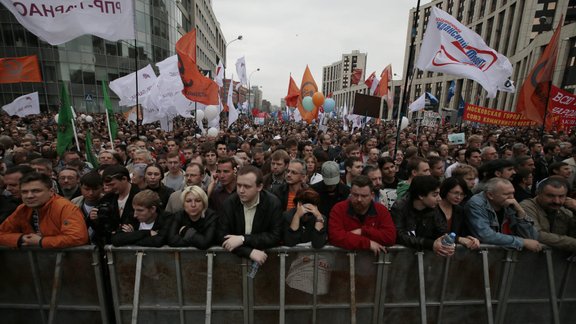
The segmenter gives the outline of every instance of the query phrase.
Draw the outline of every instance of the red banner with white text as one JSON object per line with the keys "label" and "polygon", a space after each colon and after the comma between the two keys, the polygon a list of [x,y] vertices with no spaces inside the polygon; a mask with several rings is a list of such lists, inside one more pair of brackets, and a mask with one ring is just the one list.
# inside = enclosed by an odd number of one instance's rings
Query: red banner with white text
{"label": "red banner with white text", "polygon": [[468,121],[501,126],[532,126],[536,124],[535,122],[524,118],[520,113],[498,110],[471,104],[466,104],[463,119]]}
{"label": "red banner with white text", "polygon": [[549,130],[565,131],[569,130],[573,127],[576,127],[576,95],[552,85],[548,103],[548,112],[546,120],[546,129]]}

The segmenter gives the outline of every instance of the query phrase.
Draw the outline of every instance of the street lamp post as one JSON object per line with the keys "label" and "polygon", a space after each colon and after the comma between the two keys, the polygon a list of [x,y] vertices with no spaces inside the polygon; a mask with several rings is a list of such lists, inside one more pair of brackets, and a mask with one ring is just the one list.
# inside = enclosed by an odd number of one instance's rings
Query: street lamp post
{"label": "street lamp post", "polygon": [[[248,79],[248,103],[250,107],[251,93],[251,82],[250,82],[252,75],[256,72],[260,71],[260,68],[257,68],[257,69],[251,72]],[[252,109],[252,107],[249,108]]]}

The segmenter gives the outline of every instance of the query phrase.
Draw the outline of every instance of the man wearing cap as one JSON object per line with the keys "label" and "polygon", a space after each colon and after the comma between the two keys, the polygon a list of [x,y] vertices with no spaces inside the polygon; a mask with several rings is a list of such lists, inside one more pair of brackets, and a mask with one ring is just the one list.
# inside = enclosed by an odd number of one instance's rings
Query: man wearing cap
{"label": "man wearing cap", "polygon": [[516,174],[515,165],[512,161],[504,159],[495,159],[497,160],[492,160],[485,163],[480,167],[478,171],[480,180],[473,190],[474,193],[478,193],[483,191],[486,185],[487,181],[491,179],[496,177],[505,179],[511,181],[513,176]]}
{"label": "man wearing cap", "polygon": [[104,171],[102,175],[105,191],[107,192],[101,200],[99,205],[91,210],[89,214],[90,222],[92,222],[96,231],[97,240],[99,244],[105,243],[109,243],[111,235],[120,229],[122,225],[126,225],[130,224],[135,228],[139,227],[139,222],[134,217],[134,210],[132,204],[133,197],[140,191],[137,186],[130,184],[130,175],[126,167],[117,165],[107,167]]}
{"label": "man wearing cap", "polygon": [[350,193],[350,189],[340,181],[340,169],[338,163],[331,161],[327,161],[322,165],[321,172],[324,180],[311,186],[320,196],[320,202],[318,208],[321,214],[325,215],[329,215],[330,211],[335,204],[346,199]]}

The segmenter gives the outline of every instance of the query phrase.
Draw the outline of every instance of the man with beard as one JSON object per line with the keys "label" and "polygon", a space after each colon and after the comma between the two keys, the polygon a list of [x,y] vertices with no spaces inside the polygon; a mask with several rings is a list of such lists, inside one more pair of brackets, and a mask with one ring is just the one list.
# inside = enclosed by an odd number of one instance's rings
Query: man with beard
{"label": "man with beard", "polygon": [[273,152],[270,159],[271,161],[271,172],[264,177],[264,189],[269,189],[273,185],[280,185],[285,183],[285,175],[288,164],[290,161],[290,156],[285,150],[279,149]]}
{"label": "man with beard", "polygon": [[572,212],[576,209],[576,201],[567,197],[568,187],[568,182],[560,176],[552,176],[542,181],[537,190],[537,195],[535,198],[523,200],[520,204],[527,214],[534,222],[534,226],[538,232],[538,241],[555,248],[576,252],[576,220]]}
{"label": "man with beard", "polygon": [[390,209],[390,208],[396,199],[395,190],[391,191],[383,188],[382,173],[380,169],[374,166],[368,165],[362,170],[362,174],[368,177],[372,182],[374,192],[374,201],[383,204],[386,208]]}
{"label": "man with beard", "polygon": [[336,204],[330,212],[329,223],[328,227],[330,242],[335,246],[350,250],[371,250],[376,255],[382,252],[386,253],[386,246],[394,245],[396,238],[396,229],[389,212],[383,205],[373,202],[374,196],[372,182],[368,177],[361,175],[353,179],[349,198]]}
{"label": "man with beard", "polygon": [[77,170],[72,168],[67,167],[63,169],[58,173],[58,184],[60,188],[61,195],[67,199],[71,200],[81,195],[79,183],[80,178],[79,174]]}

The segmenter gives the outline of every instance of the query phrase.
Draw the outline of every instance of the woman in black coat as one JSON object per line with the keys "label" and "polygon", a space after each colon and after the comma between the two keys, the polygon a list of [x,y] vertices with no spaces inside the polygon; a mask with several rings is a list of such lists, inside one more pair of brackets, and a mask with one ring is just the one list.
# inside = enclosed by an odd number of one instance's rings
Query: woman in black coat
{"label": "woman in black coat", "polygon": [[194,247],[205,250],[214,245],[216,234],[217,219],[218,217],[216,212],[208,208],[208,198],[204,190],[197,186],[190,186],[185,188],[182,192],[183,210],[180,211],[173,215],[172,224],[169,232],[168,245],[175,247]]}
{"label": "woman in black coat", "polygon": [[296,193],[294,200],[296,207],[284,212],[284,245],[289,246],[294,246],[301,243],[311,242],[314,248],[321,248],[327,243],[327,232],[326,228],[327,222],[326,217],[319,212],[318,207],[320,198],[318,193],[312,189],[302,189]]}

